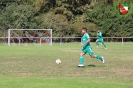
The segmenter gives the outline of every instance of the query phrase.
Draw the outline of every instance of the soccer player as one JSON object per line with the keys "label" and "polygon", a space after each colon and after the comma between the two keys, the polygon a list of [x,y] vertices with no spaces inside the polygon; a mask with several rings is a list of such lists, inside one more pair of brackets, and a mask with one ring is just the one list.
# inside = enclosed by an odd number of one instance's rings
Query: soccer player
{"label": "soccer player", "polygon": [[78,67],[84,67],[84,56],[87,52],[92,58],[95,58],[101,60],[103,64],[105,62],[104,57],[98,55],[94,55],[94,53],[90,44],[90,37],[88,33],[87,32],[87,28],[82,28],[82,32],[83,36],[82,37],[81,46],[83,46],[83,47],[80,54],[80,65],[79,63]]}
{"label": "soccer player", "polygon": [[97,42],[101,42],[104,46],[105,49],[107,49],[102,36],[102,32],[99,30],[98,29],[97,35],[98,39],[97,37],[96,43],[97,47],[99,47],[99,43]]}

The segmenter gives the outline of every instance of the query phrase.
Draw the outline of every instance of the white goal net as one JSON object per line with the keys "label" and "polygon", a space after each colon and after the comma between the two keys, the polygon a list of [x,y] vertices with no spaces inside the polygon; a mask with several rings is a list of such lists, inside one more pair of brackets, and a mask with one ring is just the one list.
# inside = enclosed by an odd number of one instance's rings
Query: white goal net
{"label": "white goal net", "polygon": [[8,46],[10,46],[12,44],[20,44],[18,45],[25,44],[41,44],[39,45],[43,44],[47,44],[46,43],[50,45],[52,45],[52,29],[8,29]]}

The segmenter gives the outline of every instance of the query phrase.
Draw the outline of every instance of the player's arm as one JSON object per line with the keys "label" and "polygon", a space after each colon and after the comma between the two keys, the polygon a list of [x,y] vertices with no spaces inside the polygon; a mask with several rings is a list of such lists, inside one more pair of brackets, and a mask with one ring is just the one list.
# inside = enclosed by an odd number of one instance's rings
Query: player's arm
{"label": "player's arm", "polygon": [[88,38],[88,39],[85,43],[81,43],[82,47],[83,46],[89,43],[90,42],[90,38]]}
{"label": "player's arm", "polygon": [[82,45],[85,45],[89,43],[90,43],[90,38],[88,38],[88,40]]}

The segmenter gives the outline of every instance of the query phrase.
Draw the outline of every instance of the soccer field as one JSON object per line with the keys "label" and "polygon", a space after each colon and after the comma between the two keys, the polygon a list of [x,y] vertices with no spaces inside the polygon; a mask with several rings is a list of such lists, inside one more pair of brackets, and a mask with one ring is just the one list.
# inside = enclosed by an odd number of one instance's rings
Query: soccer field
{"label": "soccer field", "polygon": [[[1,45],[0,48],[0,88],[133,88],[133,45],[132,43],[126,44],[122,46],[121,43],[107,43],[107,48],[109,49],[105,50],[102,45],[98,48],[97,49],[95,43],[91,43],[93,50],[96,54],[104,56],[105,60],[104,64],[99,60],[92,58],[87,54],[86,56],[85,54],[85,68],[78,68],[77,66],[79,63],[79,54],[82,47],[77,43],[66,43],[61,45],[61,47],[58,43],[54,43],[53,46],[46,45],[38,46],[40,45],[33,46],[35,45],[21,46],[7,46]],[[55,60],[59,58],[63,62],[59,65],[55,64]]]}

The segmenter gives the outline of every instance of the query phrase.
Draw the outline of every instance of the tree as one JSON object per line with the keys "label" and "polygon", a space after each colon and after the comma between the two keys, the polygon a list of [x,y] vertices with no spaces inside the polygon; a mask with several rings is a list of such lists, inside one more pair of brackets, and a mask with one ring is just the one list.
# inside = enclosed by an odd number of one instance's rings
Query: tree
{"label": "tree", "polygon": [[13,3],[8,5],[3,9],[1,9],[0,14],[0,19],[1,25],[0,27],[3,27],[1,28],[6,30],[10,28],[27,28],[29,25],[30,20],[34,15],[34,10],[32,6],[33,5],[22,4],[18,5],[17,3]]}
{"label": "tree", "polygon": [[127,17],[119,17],[115,12],[112,6],[109,5],[99,4],[95,6],[94,7],[92,12],[88,12],[87,15],[88,13],[88,20],[86,21],[96,24],[97,28],[97,29],[101,29],[103,32],[104,36],[117,37],[121,37],[126,36],[124,37],[132,36],[133,32],[131,31],[133,24],[132,26],[132,22],[133,20],[132,15],[130,15]]}
{"label": "tree", "polygon": [[46,17],[42,19],[44,19],[44,23],[46,26],[47,24],[49,28],[53,29],[53,36],[64,37],[62,36],[67,36],[68,35],[67,31],[68,33],[68,29],[69,27],[67,18],[63,15],[54,15],[53,17],[53,14],[48,14],[44,16]]}

